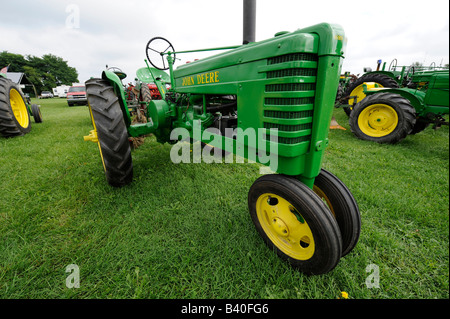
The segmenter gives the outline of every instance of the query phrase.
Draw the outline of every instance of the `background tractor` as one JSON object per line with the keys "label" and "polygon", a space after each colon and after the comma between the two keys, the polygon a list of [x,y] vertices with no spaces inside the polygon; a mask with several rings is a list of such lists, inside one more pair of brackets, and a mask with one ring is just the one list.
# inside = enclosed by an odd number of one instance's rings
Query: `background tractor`
{"label": "background tractor", "polygon": [[449,113],[449,70],[444,68],[431,65],[427,67],[417,66],[398,66],[395,58],[385,71],[385,62],[380,70],[381,59],[378,61],[377,70],[373,71],[366,69],[366,73],[358,78],[347,73],[341,76],[339,88],[335,107],[342,107],[349,116],[349,123],[352,131],[358,138],[383,143],[397,143],[410,134],[415,134],[422,131],[431,124],[436,128],[448,124],[443,116]]}
{"label": "background tractor", "polygon": [[441,67],[436,67],[433,62],[429,67],[409,65],[411,66],[397,66],[397,59],[393,59],[390,63],[388,68],[386,70],[386,61],[381,66],[382,60],[377,60],[377,67],[375,71],[368,67],[364,69],[364,73],[360,78],[347,72],[341,76],[337,99],[336,100],[336,107],[342,107],[348,116],[355,105],[367,96],[365,95],[364,88],[365,83],[373,83],[372,86],[391,88],[407,87],[414,88],[417,84],[411,79],[416,72],[429,71],[446,71]]}
{"label": "background tractor", "polygon": [[380,87],[375,83],[368,82],[363,84],[363,91],[366,97],[355,105],[350,113],[349,122],[352,131],[358,138],[383,143],[397,143],[410,134],[416,134],[432,124],[434,129],[450,124],[442,117],[449,112],[449,70],[443,70],[411,71],[406,87],[394,88],[386,88]]}
{"label": "background tractor", "polygon": [[30,117],[31,115],[36,123],[42,123],[42,117],[39,105],[26,103],[27,102],[19,86],[8,78],[2,73],[0,73],[0,134],[5,137],[10,137],[21,136],[31,131],[31,124]]}
{"label": "background tractor", "polygon": [[[146,104],[152,100],[161,100],[161,95],[157,87],[147,68],[142,68],[136,71],[135,85],[129,82],[127,86],[122,84],[125,91],[125,98],[127,102],[127,107],[133,122],[142,122],[145,118],[144,114],[146,108]],[[127,77],[127,75],[120,68],[107,66],[106,70],[114,73],[121,81]],[[159,79],[165,84],[170,82],[169,76],[164,72],[159,72],[159,70],[153,68],[152,72],[155,74],[159,74]]]}
{"label": "background tractor", "polygon": [[[244,5],[244,45],[200,50],[177,51],[167,39],[155,36],[146,44],[147,67],[138,70],[137,77],[144,83],[152,82],[157,86],[161,99],[142,102],[142,108],[146,123],[133,123],[124,88],[118,75],[106,69],[99,78],[92,78],[86,82],[89,107],[93,128],[85,139],[97,143],[106,178],[110,185],[117,187],[129,184],[133,178],[133,164],[128,138],[154,133],[158,142],[175,144],[180,140],[198,141],[247,158],[256,153],[255,161],[267,165],[267,149],[278,164],[274,174],[264,175],[256,180],[250,188],[248,196],[248,205],[252,221],[264,241],[283,259],[306,274],[321,274],[331,271],[345,255],[355,247],[360,233],[360,216],[358,206],[350,191],[335,175],[321,168],[323,155],[328,143],[328,133],[344,52],[345,35],[341,27],[324,23],[291,32],[279,32],[272,38],[258,42],[254,41],[255,1],[245,0]],[[224,52],[174,68],[176,56],[184,53],[217,50]],[[247,132],[260,132],[261,139],[248,138]],[[196,142],[192,145],[194,153],[202,145]],[[188,136],[177,133],[176,129],[182,129]]]}

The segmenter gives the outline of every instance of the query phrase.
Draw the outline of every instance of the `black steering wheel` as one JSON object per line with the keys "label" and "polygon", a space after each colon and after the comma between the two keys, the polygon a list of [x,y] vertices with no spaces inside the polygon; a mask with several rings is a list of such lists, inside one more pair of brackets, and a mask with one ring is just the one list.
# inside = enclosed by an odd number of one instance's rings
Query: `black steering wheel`
{"label": "black steering wheel", "polygon": [[412,65],[411,65],[406,73],[404,77],[403,84],[406,87],[412,87],[413,83],[412,82],[412,77],[415,73],[415,67]]}
{"label": "black steering wheel", "polygon": [[160,70],[165,70],[169,69],[169,64],[166,56],[168,52],[172,53],[173,59],[175,62],[175,55],[173,52],[175,52],[173,45],[166,39],[162,37],[154,37],[147,43],[146,48],[146,55],[148,60],[152,66]]}

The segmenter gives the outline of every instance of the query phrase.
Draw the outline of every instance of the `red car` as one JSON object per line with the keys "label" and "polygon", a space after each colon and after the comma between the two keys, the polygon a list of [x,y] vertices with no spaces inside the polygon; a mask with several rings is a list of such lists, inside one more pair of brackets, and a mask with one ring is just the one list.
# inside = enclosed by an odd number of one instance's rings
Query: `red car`
{"label": "red car", "polygon": [[81,85],[77,86],[74,86],[70,87],[68,92],[67,95],[67,102],[69,107],[77,104],[86,105],[87,103],[87,99],[86,90],[85,86]]}

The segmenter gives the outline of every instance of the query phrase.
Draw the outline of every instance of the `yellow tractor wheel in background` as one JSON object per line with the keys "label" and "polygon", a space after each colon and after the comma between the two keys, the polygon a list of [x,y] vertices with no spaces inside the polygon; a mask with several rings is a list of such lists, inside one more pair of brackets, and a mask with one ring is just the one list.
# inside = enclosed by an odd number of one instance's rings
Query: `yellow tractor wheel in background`
{"label": "yellow tractor wheel in background", "polygon": [[386,92],[382,92],[368,96],[361,102],[356,105],[350,115],[349,122],[351,129],[355,136],[361,139],[382,143],[388,143],[393,144],[398,142],[411,133],[416,121],[416,117],[415,110],[408,100],[398,94]]}
{"label": "yellow tractor wheel in background", "polygon": [[27,108],[25,100],[17,84],[6,78],[0,77],[0,133],[5,137],[9,137],[20,136],[28,133],[31,129],[30,115]]}

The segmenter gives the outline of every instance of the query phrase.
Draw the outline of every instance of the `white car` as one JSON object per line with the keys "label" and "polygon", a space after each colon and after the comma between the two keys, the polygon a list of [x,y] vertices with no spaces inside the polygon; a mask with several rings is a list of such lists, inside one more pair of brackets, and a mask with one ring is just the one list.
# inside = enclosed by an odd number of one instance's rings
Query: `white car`
{"label": "white car", "polygon": [[45,98],[53,98],[53,94],[51,92],[47,91],[42,91],[41,94],[40,98],[42,99]]}

